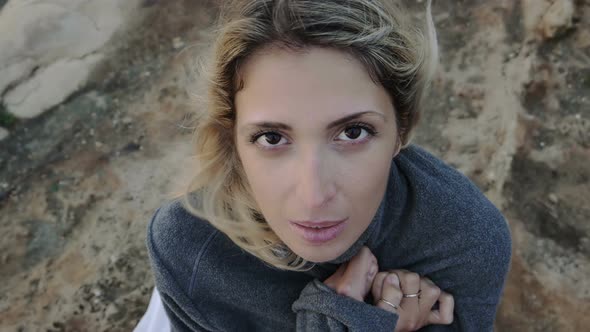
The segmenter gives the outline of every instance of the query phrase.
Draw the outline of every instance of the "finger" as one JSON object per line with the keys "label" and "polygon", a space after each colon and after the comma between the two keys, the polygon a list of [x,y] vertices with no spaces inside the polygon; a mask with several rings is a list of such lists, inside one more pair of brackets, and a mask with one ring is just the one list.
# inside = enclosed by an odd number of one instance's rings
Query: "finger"
{"label": "finger", "polygon": [[[420,283],[420,277],[418,274],[405,270],[393,270],[399,277],[400,283],[400,287],[402,295],[407,294],[414,294],[419,291]],[[403,296],[400,303],[400,307],[406,312],[412,314],[407,320],[417,324],[420,320],[419,313],[420,313],[419,300],[417,297],[408,298]]]}
{"label": "finger", "polygon": [[372,257],[369,261],[369,266],[366,277],[368,277],[367,278],[364,291],[363,293],[365,297],[369,292],[371,290],[374,279],[378,271],[378,266],[376,258]]}
{"label": "finger", "polygon": [[392,272],[396,273],[399,277],[400,281],[400,286],[403,294],[413,294],[417,293],[420,289],[420,281],[421,279],[419,274],[410,271],[404,270],[393,270]]}
{"label": "finger", "polygon": [[[401,305],[402,296],[402,292],[400,288],[399,277],[394,273],[389,273],[385,279],[382,286],[381,298],[377,301],[377,306],[385,310],[392,312],[397,313],[402,310]],[[391,303],[392,305],[388,304],[387,302]],[[380,301],[384,300],[388,302]]]}
{"label": "finger", "polygon": [[[368,277],[371,272],[376,273],[377,271],[376,260],[368,247],[363,246],[359,252],[350,260],[346,269],[340,281],[337,291],[339,294],[348,296],[360,301],[363,301],[370,289],[373,276]],[[371,268],[374,262],[375,264],[373,269]]]}
{"label": "finger", "polygon": [[439,298],[439,310],[432,310],[429,315],[428,324],[439,324],[448,325],[453,322],[454,300],[453,296],[446,292],[442,292]]}
{"label": "finger", "polygon": [[371,251],[370,250],[367,246],[362,246],[358,253],[351,259],[351,262],[360,261],[368,262],[371,258],[375,258]]}
{"label": "finger", "polygon": [[335,273],[337,276],[342,277],[342,276],[345,272],[348,266],[349,262],[344,262],[346,263],[341,264],[338,268]]}
{"label": "finger", "polygon": [[349,266],[346,270],[345,274],[348,274],[348,277],[352,280],[365,280],[364,276],[365,277],[369,271],[373,262],[377,263],[375,258],[368,247],[363,246],[359,252],[349,262]]}
{"label": "finger", "polygon": [[387,272],[381,272],[377,273],[373,281],[372,286],[372,295],[374,300],[374,304],[377,305],[377,300],[378,302],[381,298],[382,294],[382,290],[383,284],[385,279],[389,273]]}
{"label": "finger", "polygon": [[347,268],[343,275],[343,279],[346,285],[349,285],[349,295],[357,299],[363,300],[364,298],[371,288],[373,279],[375,275],[378,271],[377,260],[368,247],[363,246],[357,255],[351,259]]}
{"label": "finger", "polygon": [[340,280],[342,277],[347,267],[348,263],[349,262],[344,262],[346,263],[341,264],[335,272],[327,279],[323,282],[332,289],[336,289],[336,285],[335,280]]}
{"label": "finger", "polygon": [[332,275],[335,276],[342,277],[342,276],[346,270],[349,263],[350,262],[343,262]]}
{"label": "finger", "polygon": [[369,286],[371,285],[374,278],[378,271],[378,263],[376,258],[371,252],[370,255],[368,259],[368,271],[367,275],[370,282]]}
{"label": "finger", "polygon": [[363,270],[367,273],[368,277],[372,280],[378,271],[378,263],[376,258],[371,251],[367,246],[363,246],[360,251],[359,260]]}
{"label": "finger", "polygon": [[431,315],[433,315],[431,310],[433,306],[438,300],[441,293],[440,288],[433,283],[430,279],[426,277],[422,277],[420,283],[420,297],[418,302],[419,310],[419,316],[418,321],[421,327],[427,325]]}
{"label": "finger", "polygon": [[[434,304],[438,301],[441,294],[440,288],[436,285],[427,277],[423,277],[420,281],[420,299],[419,304],[421,312],[426,313],[430,312]],[[424,319],[428,319],[425,316]]]}
{"label": "finger", "polygon": [[339,280],[335,286],[336,293],[346,296],[352,297],[360,301],[360,291],[358,286],[354,284],[355,279],[354,275],[354,271],[352,271],[352,260],[341,265],[342,271]]}

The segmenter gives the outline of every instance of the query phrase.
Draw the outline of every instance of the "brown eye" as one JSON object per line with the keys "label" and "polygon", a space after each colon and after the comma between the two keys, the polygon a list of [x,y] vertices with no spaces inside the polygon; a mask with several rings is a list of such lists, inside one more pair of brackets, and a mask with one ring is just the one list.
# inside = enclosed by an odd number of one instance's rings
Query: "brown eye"
{"label": "brown eye", "polygon": [[263,148],[276,148],[289,143],[287,141],[281,134],[274,132],[266,132],[264,133],[257,134],[252,137],[251,142],[254,143]]}
{"label": "brown eye", "polygon": [[369,136],[374,136],[373,132],[370,128],[366,128],[360,125],[354,125],[348,127],[341,132],[338,137],[338,140],[348,142],[357,142],[361,141]]}
{"label": "brown eye", "polygon": [[268,144],[275,145],[279,143],[281,139],[281,136],[275,133],[269,133],[264,135],[265,139]]}
{"label": "brown eye", "polygon": [[362,133],[362,129],[359,127],[351,127],[349,128],[348,128],[344,131],[346,135],[349,139],[354,139],[358,138],[361,134]]}

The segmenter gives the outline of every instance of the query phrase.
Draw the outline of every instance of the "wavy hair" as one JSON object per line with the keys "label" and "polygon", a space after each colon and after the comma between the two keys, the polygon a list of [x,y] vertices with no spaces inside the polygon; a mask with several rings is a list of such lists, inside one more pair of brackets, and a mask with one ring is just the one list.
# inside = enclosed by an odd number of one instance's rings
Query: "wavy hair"
{"label": "wavy hair", "polygon": [[421,104],[435,71],[438,60],[438,49],[429,0],[426,6],[426,33],[419,29],[417,24],[412,22],[406,10],[391,0],[239,0],[227,2],[221,13],[208,69],[205,104],[198,116],[194,134],[197,164],[196,170],[184,196],[185,208],[194,215],[207,221],[226,235],[238,246],[276,268],[299,271],[310,267],[311,263],[298,256],[287,247],[271,229],[260,212],[250,189],[238,155],[234,136],[236,113],[234,97],[241,87],[241,66],[256,51],[268,46],[284,47],[295,52],[311,47],[327,47],[340,50],[352,55],[363,64],[373,81],[382,85],[392,98],[402,147],[409,145],[412,132],[419,118]]}

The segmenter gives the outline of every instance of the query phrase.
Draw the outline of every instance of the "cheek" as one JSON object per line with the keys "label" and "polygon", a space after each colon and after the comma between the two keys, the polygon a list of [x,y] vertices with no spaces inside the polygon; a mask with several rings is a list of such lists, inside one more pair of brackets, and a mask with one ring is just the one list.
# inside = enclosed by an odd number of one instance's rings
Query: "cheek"
{"label": "cheek", "polygon": [[341,163],[345,170],[341,176],[342,179],[346,179],[346,188],[361,197],[374,197],[382,194],[377,190],[386,186],[392,161],[393,151],[393,145],[388,140],[382,140],[374,145],[370,151],[362,155],[354,155],[348,160]]}
{"label": "cheek", "polygon": [[376,204],[382,197],[383,192],[387,184],[391,160],[387,159],[377,160],[373,159],[370,163],[364,163],[355,167],[350,169],[350,173],[342,177],[347,180],[345,185],[348,192],[348,196],[358,203],[353,205],[363,210]]}
{"label": "cheek", "polygon": [[251,151],[246,151],[240,155],[240,156],[246,177],[254,196],[254,198],[260,208],[265,212],[267,207],[278,206],[277,202],[281,197],[278,195],[285,186],[285,177],[281,175],[281,170],[274,164],[265,160]]}

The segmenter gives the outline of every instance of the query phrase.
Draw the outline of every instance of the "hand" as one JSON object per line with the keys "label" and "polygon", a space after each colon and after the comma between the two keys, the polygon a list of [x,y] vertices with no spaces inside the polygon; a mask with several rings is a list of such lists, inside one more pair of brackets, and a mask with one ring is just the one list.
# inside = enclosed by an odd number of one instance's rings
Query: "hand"
{"label": "hand", "polygon": [[[449,294],[440,290],[431,280],[425,277],[421,277],[417,274],[406,270],[393,270],[388,272],[379,272],[375,277],[372,287],[372,294],[375,301],[375,305],[385,310],[393,312],[399,316],[395,331],[415,331],[427,325],[434,324],[438,324],[447,325],[453,323],[454,298]],[[438,300],[440,309],[436,310],[431,310],[433,306]],[[413,297],[404,297],[404,294],[419,294],[419,296]],[[396,306],[396,308],[382,301],[382,299]]]}
{"label": "hand", "polygon": [[353,257],[350,261],[341,265],[334,274],[324,281],[324,284],[333,289],[339,294],[351,297],[359,301],[363,301],[371,288],[375,276],[378,270],[377,260],[368,247],[363,246],[357,255]]}

